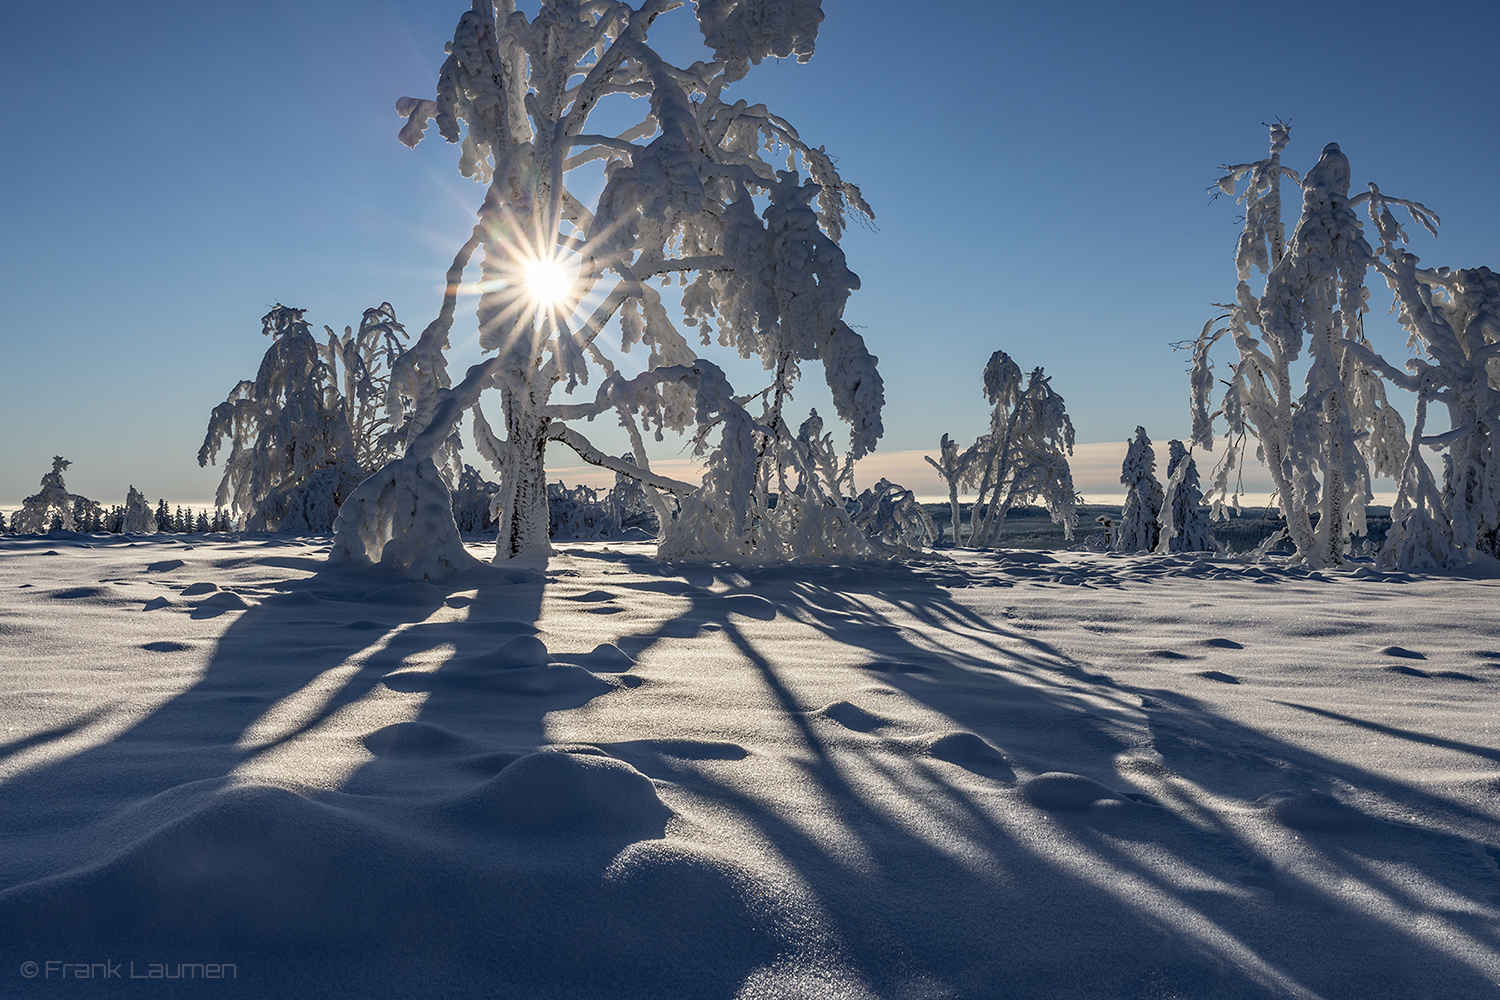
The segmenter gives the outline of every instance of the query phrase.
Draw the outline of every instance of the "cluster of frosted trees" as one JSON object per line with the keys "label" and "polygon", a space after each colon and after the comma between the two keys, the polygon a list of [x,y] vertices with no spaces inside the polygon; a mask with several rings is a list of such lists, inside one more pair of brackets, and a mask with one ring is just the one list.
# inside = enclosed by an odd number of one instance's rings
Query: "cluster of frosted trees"
{"label": "cluster of frosted trees", "polygon": [[1144,428],[1138,426],[1133,440],[1128,443],[1120,480],[1128,488],[1119,523],[1106,523],[1106,543],[1113,551],[1167,553],[1210,551],[1216,549],[1194,459],[1180,440],[1170,440],[1165,489],[1155,475],[1155,451]]}
{"label": "cluster of frosted trees", "polygon": [[[614,0],[544,0],[530,17],[508,0],[476,0],[460,18],[431,98],[402,97],[400,141],[415,147],[430,127],[459,148],[458,170],[484,187],[474,228],[450,264],[439,314],[412,343],[387,304],[367,311],[358,330],[316,338],[298,310],[278,306],[263,322],[272,343],[256,380],[242,382],[214,412],[199,462],[230,444],[218,498],[254,529],[335,530],[334,558],[429,578],[471,565],[460,531],[495,524],[495,561],[548,555],[552,504],[581,502],[546,485],[544,455],[550,442],[631,480],[657,520],[661,558],[764,560],[884,556],[919,546],[933,531],[910,492],[887,482],[856,497],[852,467],[882,436],[883,387],[874,359],[842,314],[858,282],[838,244],[850,217],[873,217],[857,188],[841,178],[831,157],[771,110],[726,95],[764,57],[811,58],[822,13],[819,0],[755,3],[698,3],[692,8],[712,60],[674,67],[650,44],[654,24],[684,4],[649,0],[638,9]],[[1209,490],[1217,514],[1230,504],[1249,436],[1269,470],[1297,557],[1316,567],[1340,562],[1363,527],[1372,476],[1394,476],[1400,488],[1383,561],[1406,566],[1454,566],[1500,550],[1500,469],[1491,458],[1500,394],[1500,287],[1492,271],[1420,268],[1394,210],[1434,232],[1438,218],[1421,204],[1369,189],[1351,196],[1348,159],[1331,143],[1304,178],[1280,162],[1290,133],[1276,124],[1267,158],[1229,167],[1218,185],[1244,202],[1236,295],[1193,344],[1193,447],[1212,448],[1221,417],[1227,446]],[[996,351],[985,371],[984,392],[994,408],[989,431],[965,450],[945,436],[935,466],[949,484],[957,545],[994,546],[1014,505],[1041,502],[1072,537],[1077,505],[1067,461],[1074,429],[1047,378]],[[1204,543],[1185,447],[1175,441],[1167,486],[1132,490],[1114,545],[1129,550],[1171,551]],[[1373,350],[1362,329],[1372,268],[1394,290],[1397,316],[1422,356],[1397,369]],[[455,380],[446,367],[459,290],[476,270],[478,340],[486,358]],[[849,439],[837,445],[815,410],[798,424],[787,409],[806,365],[820,366]],[[644,439],[683,432],[708,470],[697,484],[653,472]],[[762,363],[771,384],[743,394],[698,349],[715,344]],[[602,453],[576,425],[607,414],[632,442],[626,460]],[[498,475],[494,485],[458,460],[460,425],[467,414],[477,452]],[[1387,384],[1415,394],[1417,419],[1410,432],[1386,396]],[[1216,345],[1233,347],[1221,404],[1211,413]],[[1300,186],[1303,211],[1289,235],[1281,219],[1283,183]],[[956,517],[960,490],[979,493],[966,533]],[[1448,428],[1428,427],[1431,402],[1447,407]],[[1420,456],[1422,446],[1443,453],[1440,479]],[[655,286],[676,280],[681,303],[669,303]],[[618,359],[632,349],[647,356],[627,374]],[[1252,269],[1266,275],[1259,295],[1248,284]]]}
{"label": "cluster of frosted trees", "polygon": [[[214,412],[199,461],[206,464],[229,442],[220,496],[252,529],[335,530],[334,557],[421,577],[438,577],[471,564],[460,530],[496,520],[496,561],[547,555],[551,504],[579,501],[545,484],[544,450],[554,441],[632,481],[658,523],[662,558],[778,560],[899,554],[931,534],[911,493],[886,482],[855,497],[851,469],[882,435],[883,384],[863,340],[843,319],[845,303],[859,285],[838,244],[850,217],[873,217],[857,188],[840,177],[831,157],[767,107],[729,98],[726,91],[767,56],[811,58],[822,13],[818,0],[792,0],[778,5],[699,3],[692,9],[712,61],[673,67],[650,44],[654,24],[684,4],[649,0],[638,9],[612,0],[544,0],[530,17],[508,0],[476,0],[459,20],[432,98],[402,98],[400,140],[415,147],[430,127],[459,148],[458,170],[484,187],[473,232],[453,256],[439,313],[412,344],[387,305],[368,312],[359,330],[319,341],[298,310],[278,306],[262,323],[273,342],[256,380],[242,382]],[[459,289],[478,270],[478,340],[487,357],[456,380],[446,369]],[[806,364],[820,366],[849,441],[838,446],[815,411],[797,424],[787,410]],[[680,482],[652,471],[644,437],[684,432],[707,469],[700,483]],[[714,343],[762,363],[771,385],[742,395],[698,349]],[[624,428],[633,448],[626,460],[602,453],[575,425],[607,414]],[[493,491],[458,462],[460,424],[467,415],[477,450],[499,476]],[[615,360],[631,349],[647,355],[629,378]],[[652,284],[675,279],[681,291],[677,309]],[[618,351],[603,350],[606,327],[619,338]]]}
{"label": "cluster of frosted trees", "polygon": [[[1500,471],[1492,452],[1500,413],[1500,279],[1488,269],[1423,268],[1409,250],[1397,209],[1435,236],[1438,217],[1420,203],[1388,195],[1371,182],[1363,193],[1350,194],[1351,166],[1337,144],[1329,143],[1304,177],[1281,163],[1289,129],[1277,123],[1266,159],[1229,166],[1218,187],[1228,194],[1239,189],[1246,216],[1236,255],[1239,283],[1224,315],[1208,323],[1192,347],[1193,444],[1212,448],[1216,417],[1226,422],[1226,452],[1210,490],[1216,508],[1238,502],[1231,483],[1245,458],[1247,435],[1256,439],[1256,455],[1268,468],[1297,558],[1313,566],[1337,565],[1349,552],[1351,536],[1363,534],[1372,476],[1394,477],[1399,489],[1381,562],[1387,566],[1453,568],[1500,552]],[[1395,367],[1373,349],[1363,330],[1372,270],[1394,294],[1394,312],[1419,356]],[[1216,381],[1210,352],[1223,340],[1233,348],[1220,405],[1209,412]],[[1281,188],[1285,180],[1301,187],[1301,215],[1289,236],[1282,221]],[[1416,421],[1410,431],[1386,395],[1387,384],[1414,394]],[[1432,403],[1441,403],[1449,418],[1447,428],[1428,426]],[[1442,456],[1442,478],[1435,477],[1420,452],[1423,447]],[[1259,295],[1248,284],[1252,269],[1266,276]],[[1367,240],[1361,209],[1371,225],[1374,241]]]}
{"label": "cluster of frosted trees", "polygon": [[229,512],[219,508],[211,518],[206,511],[185,510],[179,505],[174,515],[164,498],[154,508],[134,486],[130,486],[125,503],[108,508],[89,498],[69,492],[62,474],[72,463],[60,456],[54,456],[52,471],[42,477],[40,492],[26,498],[8,522],[0,514],[0,532],[8,531],[17,534],[37,534],[57,530],[97,533],[149,534],[158,532],[181,533],[202,533],[233,530]]}

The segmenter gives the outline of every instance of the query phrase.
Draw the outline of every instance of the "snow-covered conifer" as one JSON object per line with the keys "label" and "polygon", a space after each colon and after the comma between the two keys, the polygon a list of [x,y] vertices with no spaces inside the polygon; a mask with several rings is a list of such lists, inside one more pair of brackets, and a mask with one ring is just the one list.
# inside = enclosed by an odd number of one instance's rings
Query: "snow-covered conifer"
{"label": "snow-covered conifer", "polygon": [[[460,19],[432,99],[401,98],[402,142],[416,146],[432,120],[445,140],[460,145],[459,171],[488,187],[473,234],[454,257],[440,314],[393,367],[392,385],[408,385],[414,394],[403,457],[377,474],[335,555],[356,560],[383,559],[387,543],[416,529],[424,517],[390,507],[439,482],[421,463],[437,455],[424,438],[435,421],[444,440],[470,409],[479,448],[501,474],[496,561],[549,553],[544,453],[550,439],[658,490],[702,495],[683,515],[704,517],[682,539],[712,521],[748,545],[769,537],[752,530],[772,509],[766,493],[800,449],[781,412],[806,361],[821,363],[839,416],[851,426],[850,458],[870,452],[881,433],[882,384],[872,356],[841,314],[857,282],[838,245],[849,212],[871,215],[857,188],[841,179],[830,156],[761,104],[724,100],[724,89],[769,54],[811,56],[821,15],[818,0],[799,0],[773,17],[759,8],[716,2],[695,5],[699,25],[714,60],[673,68],[649,44],[654,22],[678,4],[627,5],[543,0],[530,18],[510,4],[476,0]],[[700,347],[716,341],[776,373],[759,416],[741,419],[700,360],[649,281],[676,276],[683,285],[684,325],[696,328]],[[721,422],[729,447],[713,452],[722,467],[697,488],[651,474],[640,431],[687,431],[701,417]],[[444,362],[459,287],[474,252],[482,248],[479,342],[489,358],[452,386]],[[624,379],[590,403],[560,404],[551,397],[560,382],[569,393],[596,373],[616,374],[595,340],[617,319],[623,348],[646,347],[649,384],[635,383],[628,400],[614,395]],[[613,411],[632,438],[635,463],[622,469],[565,423]],[[599,132],[600,108],[623,110],[627,98],[645,98],[649,106],[633,125],[611,135]],[[481,391],[499,388],[504,437],[492,432],[477,407]],[[589,165],[603,165],[603,191],[589,208],[578,197],[594,180]],[[454,548],[422,571],[464,559]],[[396,562],[416,553],[403,545],[389,553]],[[651,493],[658,516],[668,516],[667,503]],[[714,403],[695,398],[707,385]],[[421,507],[446,505],[436,496]]]}
{"label": "snow-covered conifer", "polygon": [[175,528],[168,504],[163,497],[159,499],[155,514],[155,519],[158,532],[167,533],[173,533]]}
{"label": "snow-covered conifer", "polygon": [[[1077,524],[1076,498],[1067,457],[1072,453],[1075,434],[1062,397],[1052,387],[1042,368],[1035,368],[1023,382],[1022,370],[1004,351],[995,351],[984,370],[984,396],[993,406],[990,430],[961,454],[946,434],[942,440],[941,462],[926,458],[948,483],[954,522],[954,544],[981,547],[997,545],[1004,520],[1013,506],[1040,501],[1070,540]],[[977,489],[967,536],[962,533],[959,521],[958,493]]]}
{"label": "snow-covered conifer", "polygon": [[156,514],[144,495],[131,485],[128,492],[123,514],[121,532],[128,534],[149,534],[159,531]]}
{"label": "snow-covered conifer", "polygon": [[1137,426],[1135,437],[1128,445],[1120,480],[1127,488],[1120,524],[1115,533],[1114,550],[1125,552],[1151,551],[1156,548],[1160,532],[1160,520],[1164,498],[1163,488],[1154,472],[1155,458],[1152,444],[1143,427]]}
{"label": "snow-covered conifer", "polygon": [[1168,477],[1160,522],[1160,534],[1155,551],[1168,553],[1210,551],[1214,548],[1210,522],[1204,510],[1198,470],[1191,454],[1180,440],[1170,440],[1169,445]]}
{"label": "snow-covered conifer", "polygon": [[72,463],[60,456],[54,456],[51,472],[42,476],[40,492],[24,499],[21,509],[14,514],[12,520],[12,530],[16,533],[44,533],[56,527],[66,530],[78,530],[75,515],[76,497],[68,492],[62,474]]}

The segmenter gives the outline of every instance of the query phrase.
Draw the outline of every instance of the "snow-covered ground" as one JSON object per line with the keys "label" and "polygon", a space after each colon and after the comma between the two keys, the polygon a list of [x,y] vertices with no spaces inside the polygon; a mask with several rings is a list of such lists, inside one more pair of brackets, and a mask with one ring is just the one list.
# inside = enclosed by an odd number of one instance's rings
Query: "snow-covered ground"
{"label": "snow-covered ground", "polygon": [[[658,566],[642,544],[564,544],[544,571],[490,569],[434,586],[326,565],[327,539],[100,537],[0,540],[0,995],[78,996],[80,968],[120,996],[229,991],[255,997],[1401,997],[1474,998],[1500,992],[1500,581],[1485,578],[1325,572],[1206,559],[1008,551],[902,566],[748,569]],[[174,990],[151,973],[195,979]]]}

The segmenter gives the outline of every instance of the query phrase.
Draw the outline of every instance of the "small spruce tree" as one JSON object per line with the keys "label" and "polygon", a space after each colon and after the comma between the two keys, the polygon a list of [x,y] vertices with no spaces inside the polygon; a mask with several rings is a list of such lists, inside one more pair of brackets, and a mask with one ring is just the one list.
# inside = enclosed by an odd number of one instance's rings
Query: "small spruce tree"
{"label": "small spruce tree", "polygon": [[1115,536],[1114,549],[1123,552],[1152,551],[1157,547],[1160,531],[1159,521],[1164,501],[1163,489],[1154,472],[1154,449],[1143,427],[1137,426],[1135,439],[1129,443],[1126,457],[1122,466],[1121,482],[1128,488],[1120,524]]}
{"label": "small spruce tree", "polygon": [[1215,549],[1209,519],[1203,505],[1203,498],[1198,471],[1193,457],[1180,440],[1170,440],[1169,446],[1168,480],[1162,512],[1160,534],[1156,551],[1160,552],[1164,549],[1170,553],[1209,551]]}

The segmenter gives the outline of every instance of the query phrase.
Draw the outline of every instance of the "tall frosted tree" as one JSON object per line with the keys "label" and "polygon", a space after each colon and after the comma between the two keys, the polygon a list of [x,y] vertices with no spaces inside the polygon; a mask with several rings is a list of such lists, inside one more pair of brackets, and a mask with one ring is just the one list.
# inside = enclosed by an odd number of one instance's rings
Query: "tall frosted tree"
{"label": "tall frosted tree", "polygon": [[[401,98],[402,142],[416,146],[432,121],[446,141],[459,145],[458,170],[486,187],[476,226],[453,260],[440,313],[396,367],[414,393],[402,455],[361,486],[342,510],[334,557],[391,565],[416,576],[441,575],[468,564],[434,458],[465,412],[472,411],[476,446],[501,474],[496,561],[549,554],[544,454],[548,441],[564,442],[586,460],[643,482],[667,531],[672,513],[656,489],[688,497],[672,552],[782,554],[790,510],[822,518],[824,503],[772,503],[788,471],[814,473],[816,461],[782,413],[805,362],[821,363],[839,417],[850,426],[849,462],[872,450],[881,433],[882,383],[863,341],[843,320],[844,305],[858,283],[838,245],[849,214],[872,215],[856,187],[842,180],[830,156],[765,107],[725,94],[766,56],[811,58],[822,13],[818,0],[760,3],[700,2],[694,10],[711,59],[676,68],[652,47],[651,32],[660,17],[685,6],[680,0],[647,0],[638,7],[610,1],[543,0],[530,18],[507,0],[476,0],[460,18],[432,99]],[[479,251],[479,344],[489,356],[453,385],[445,367],[458,286]],[[643,434],[691,430],[710,468],[702,485],[675,481],[651,472]],[[716,342],[775,373],[755,415],[697,349]],[[612,412],[632,440],[633,464],[605,455],[569,423]],[[597,343],[611,321],[618,323],[621,350],[645,349],[645,372],[627,380]],[[696,333],[696,345],[677,327],[652,281],[676,278],[683,287],[681,323]],[[554,390],[570,392],[602,375],[593,400],[556,402]],[[499,394],[498,434],[480,406],[482,393]],[[606,124],[643,102],[623,128]],[[838,482],[807,486],[839,496]]]}
{"label": "tall frosted tree", "polygon": [[[1363,534],[1372,475],[1401,475],[1408,452],[1403,419],[1386,398],[1383,380],[1362,328],[1367,302],[1366,273],[1379,259],[1365,238],[1355,209],[1371,195],[1350,196],[1350,164],[1336,143],[1329,143],[1305,178],[1279,162],[1290,136],[1285,125],[1271,128],[1271,155],[1263,160],[1228,167],[1218,186],[1228,194],[1244,181],[1245,222],[1235,256],[1239,283],[1226,315],[1205,325],[1195,344],[1191,379],[1193,398],[1193,445],[1213,447],[1212,418],[1222,414],[1228,426],[1228,447],[1212,488],[1216,512],[1227,498],[1234,505],[1230,484],[1243,461],[1243,439],[1255,435],[1258,455],[1268,469],[1299,560],[1317,567],[1342,562],[1352,535]],[[1219,411],[1208,412],[1215,383],[1209,351],[1228,333],[1236,354]],[[1282,236],[1280,185],[1285,178],[1301,184],[1302,212],[1290,239]],[[1435,234],[1437,218],[1418,203],[1387,199],[1387,203],[1405,205],[1416,220]],[[1256,296],[1247,282],[1253,268],[1266,274],[1264,289]]]}
{"label": "tall frosted tree", "polygon": [[1155,461],[1154,449],[1144,427],[1138,426],[1133,440],[1128,443],[1126,457],[1123,463],[1120,480],[1127,488],[1120,524],[1114,538],[1114,549],[1124,552],[1151,551],[1156,548],[1160,535],[1160,519],[1165,497],[1162,485],[1156,477],[1154,469]]}

